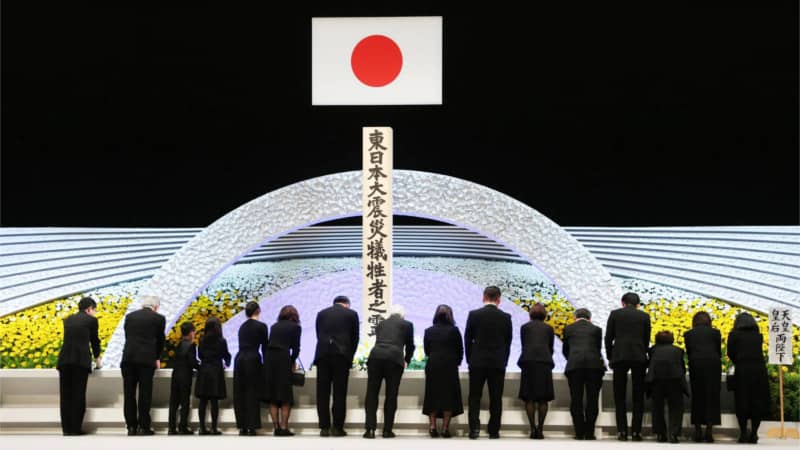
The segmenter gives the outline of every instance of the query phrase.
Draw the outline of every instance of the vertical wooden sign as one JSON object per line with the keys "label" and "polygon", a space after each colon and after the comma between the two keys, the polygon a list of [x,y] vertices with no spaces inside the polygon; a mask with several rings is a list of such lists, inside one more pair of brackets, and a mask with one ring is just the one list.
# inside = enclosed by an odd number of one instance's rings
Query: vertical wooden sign
{"label": "vertical wooden sign", "polygon": [[362,218],[362,273],[363,277],[362,300],[365,323],[361,328],[365,338],[370,341],[374,338],[376,326],[388,316],[388,309],[391,304],[392,284],[392,208],[393,130],[389,127],[363,127]]}

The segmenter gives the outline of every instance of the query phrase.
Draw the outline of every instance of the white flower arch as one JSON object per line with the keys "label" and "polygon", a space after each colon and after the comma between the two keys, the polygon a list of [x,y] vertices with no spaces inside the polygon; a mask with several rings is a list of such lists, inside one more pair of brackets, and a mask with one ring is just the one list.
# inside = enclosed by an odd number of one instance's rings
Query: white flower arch
{"label": "white flower arch", "polygon": [[[596,324],[604,324],[610,310],[617,306],[621,293],[620,288],[605,268],[575,239],[558,225],[532,208],[506,195],[481,185],[457,178],[433,173],[404,170],[394,170],[393,191],[394,214],[429,218],[474,230],[512,249],[549,277],[574,305],[591,307]],[[268,193],[237,208],[216,221],[188,242],[167,261],[144,286],[141,293],[157,295],[163,299],[159,310],[167,317],[168,330],[172,327],[186,307],[216,276],[240,258],[266,242],[303,227],[344,217],[361,215],[361,171],[350,171],[323,176],[299,182]],[[120,322],[106,349],[105,359],[111,368],[118,365],[125,336]],[[139,308],[138,302],[132,302],[128,311]]]}

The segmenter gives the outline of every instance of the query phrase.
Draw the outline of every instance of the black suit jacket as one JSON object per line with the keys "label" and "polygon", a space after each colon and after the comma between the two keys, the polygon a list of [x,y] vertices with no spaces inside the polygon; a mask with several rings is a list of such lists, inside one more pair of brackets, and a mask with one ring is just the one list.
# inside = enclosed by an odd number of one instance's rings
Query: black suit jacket
{"label": "black suit jacket", "polygon": [[483,307],[469,312],[464,335],[464,343],[467,362],[470,367],[481,368],[499,368],[503,369],[507,367],[512,337],[512,327],[511,316],[492,304],[488,304]]}
{"label": "black suit jacket", "polygon": [[727,347],[727,356],[733,362],[735,366],[746,365],[761,365],[765,364],[762,347],[763,341],[763,337],[758,330],[748,329],[734,329],[728,334]]}
{"label": "black suit jacket", "polygon": [[[397,316],[391,316],[379,323],[376,328],[376,343],[369,355],[368,362],[374,360],[383,360],[390,361],[403,367],[404,360],[406,364],[410,363],[415,348],[414,339],[413,324]],[[405,347],[405,357],[403,352]]]}
{"label": "black suit jacket", "polygon": [[238,331],[239,354],[252,353],[257,353],[261,354],[265,351],[268,344],[268,326],[259,320],[251,319],[247,319],[240,327]]}
{"label": "black suit jacket", "polygon": [[521,326],[520,331],[520,336],[522,349],[517,363],[520,368],[526,363],[531,362],[544,363],[554,367],[552,355],[554,350],[554,332],[552,327],[541,320],[532,320]]}
{"label": "black suit jacket", "polygon": [[317,345],[315,351],[314,363],[321,358],[334,355],[340,355],[352,361],[359,341],[359,320],[357,312],[338,304],[324,309],[317,314],[316,323]]}
{"label": "black suit jacket", "polygon": [[160,357],[164,347],[166,322],[164,316],[148,308],[143,308],[127,315],[124,322],[125,340],[121,364],[131,364],[155,367],[156,362]]}
{"label": "black suit jacket", "polygon": [[179,344],[175,352],[175,356],[173,362],[173,367],[172,378],[176,379],[185,384],[190,384],[195,370],[199,368],[199,362],[197,358],[197,349],[195,344],[191,341],[182,339]]}
{"label": "black suit jacket", "polygon": [[[92,354],[96,358],[100,355],[100,341],[98,335],[98,320],[94,317],[82,311],[68,317],[63,321],[64,329],[64,335],[62,347],[59,354],[57,364],[57,368],[61,368],[68,365],[81,367],[91,371]],[[90,345],[92,353],[90,355]]]}
{"label": "black suit jacket", "polygon": [[425,354],[429,357],[429,362],[434,359],[447,363],[451,363],[457,366],[460,365],[463,359],[463,342],[461,332],[456,326],[442,323],[440,323],[430,327],[425,330],[423,341],[424,349]]}
{"label": "black suit jacket", "polygon": [[302,329],[299,323],[289,320],[280,320],[271,326],[271,336],[268,347],[273,348],[279,348],[288,350],[291,360],[294,361],[299,355]]}
{"label": "black suit jacket", "polygon": [[689,361],[704,360],[714,360],[719,362],[721,358],[721,335],[718,329],[707,326],[700,326],[690,329],[684,333],[684,340]]}
{"label": "black suit jacket", "polygon": [[606,355],[612,366],[618,362],[635,362],[646,363],[651,331],[650,315],[634,307],[630,306],[617,309],[611,312],[607,322],[605,339]]}
{"label": "black suit jacket", "polygon": [[565,374],[576,369],[598,369],[605,370],[605,365],[601,354],[602,342],[602,329],[587,320],[577,320],[564,328],[562,342],[562,352],[567,360],[565,370]]}
{"label": "black suit jacket", "polygon": [[658,344],[650,348],[649,353],[649,363],[645,379],[650,382],[660,380],[664,380],[683,379],[685,374],[684,351],[681,349],[671,344]]}

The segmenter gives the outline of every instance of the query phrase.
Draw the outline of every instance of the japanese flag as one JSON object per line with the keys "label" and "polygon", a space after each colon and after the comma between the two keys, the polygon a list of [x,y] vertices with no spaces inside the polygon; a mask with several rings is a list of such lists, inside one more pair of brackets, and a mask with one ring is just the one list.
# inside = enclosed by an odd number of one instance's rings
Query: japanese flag
{"label": "japanese flag", "polygon": [[364,17],[360,18],[312,18],[312,105],[363,105],[442,104],[442,17]]}

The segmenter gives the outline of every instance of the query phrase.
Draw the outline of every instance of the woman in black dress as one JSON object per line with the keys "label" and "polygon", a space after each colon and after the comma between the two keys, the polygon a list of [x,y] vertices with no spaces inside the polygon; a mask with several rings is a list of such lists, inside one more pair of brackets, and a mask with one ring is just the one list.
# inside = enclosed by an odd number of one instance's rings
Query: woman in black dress
{"label": "woman in black dress", "polygon": [[287,305],[280,310],[277,322],[271,326],[270,339],[264,359],[266,378],[265,400],[269,403],[270,415],[274,425],[274,436],[291,436],[295,434],[288,429],[288,422],[293,401],[292,374],[300,349],[301,328],[299,324],[299,314],[294,306]]}
{"label": "woman in black dress", "polygon": [[[736,414],[740,430],[739,443],[758,443],[758,430],[761,420],[769,411],[770,397],[766,366],[763,351],[763,339],[755,319],[747,311],[739,314],[735,320],[733,328],[728,336],[727,345],[727,355],[735,367],[734,396]],[[747,431],[747,424],[748,418],[751,422],[751,429],[749,435]]]}
{"label": "woman in black dress", "polygon": [[[695,427],[694,442],[713,442],[712,427],[721,423],[720,410],[721,336],[720,331],[712,326],[711,316],[706,311],[700,311],[693,316],[692,323],[693,328],[684,333],[684,341],[688,358],[691,392],[691,422]],[[706,425],[705,434],[702,433],[702,425]]]}
{"label": "woman in black dress", "polygon": [[[531,429],[530,439],[543,439],[543,427],[548,409],[548,402],[554,399],[552,372],[554,365],[552,357],[554,345],[554,329],[543,321],[547,315],[544,305],[537,303],[531,307],[529,315],[531,320],[520,328],[520,336],[522,348],[518,364],[521,370],[519,398],[526,402],[526,411]],[[537,421],[533,415],[538,414]]]}
{"label": "woman in black dress", "polygon": [[[221,321],[214,317],[210,317],[206,322],[203,337],[200,341],[198,352],[201,361],[195,386],[195,396],[199,398],[199,411],[200,435],[218,435],[222,434],[217,428],[219,408],[218,401],[226,398],[226,389],[224,375],[224,367],[230,366],[231,358],[226,341],[222,335]],[[205,419],[206,408],[210,402],[211,408],[211,431],[207,429]]]}
{"label": "woman in black dress", "polygon": [[251,301],[245,306],[245,313],[248,318],[240,327],[238,332],[239,350],[235,359],[233,384],[234,396],[233,401],[237,428],[241,431],[239,435],[256,436],[256,429],[261,428],[260,411],[260,400],[262,396],[263,372],[262,355],[266,350],[268,342],[268,327],[259,320],[260,308],[257,302]]}
{"label": "woman in black dress", "polygon": [[[463,358],[463,340],[459,329],[455,326],[452,310],[448,305],[438,305],[433,320],[433,325],[425,330],[423,342],[425,354],[428,358],[425,369],[425,392],[423,404],[423,414],[428,415],[430,423],[429,433],[431,437],[451,438],[449,426],[452,417],[463,414],[463,405],[459,375],[459,367]],[[438,431],[436,421],[438,417],[442,417],[442,429]]]}

